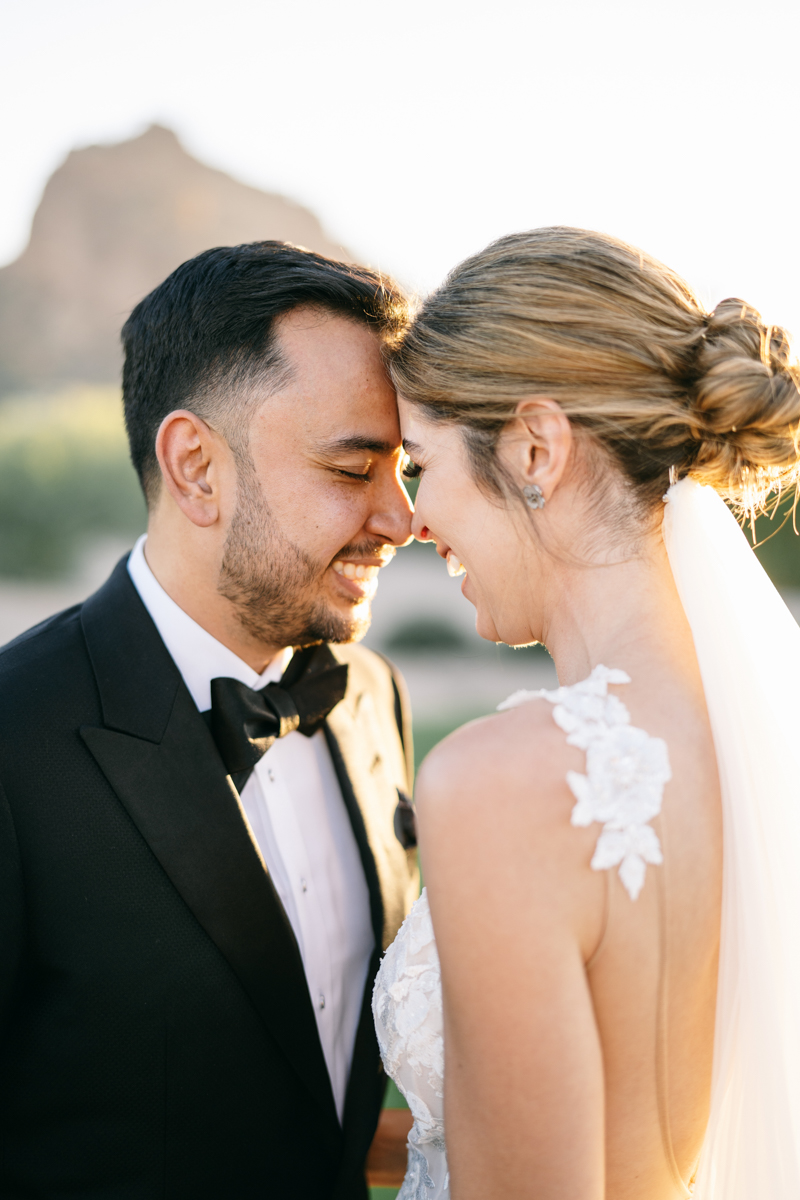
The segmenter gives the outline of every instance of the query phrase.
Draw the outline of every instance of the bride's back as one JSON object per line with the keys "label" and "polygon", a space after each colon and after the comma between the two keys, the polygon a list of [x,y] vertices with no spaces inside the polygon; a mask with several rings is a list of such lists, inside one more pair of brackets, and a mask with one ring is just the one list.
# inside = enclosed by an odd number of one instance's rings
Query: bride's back
{"label": "bride's back", "polygon": [[617,1200],[650,1200],[683,1195],[695,1172],[708,1120],[714,1040],[722,881],[722,836],[719,788],[713,746],[705,711],[696,694],[653,702],[645,680],[617,690],[628,702],[633,723],[665,738],[673,777],[665,786],[661,813],[651,821],[660,842],[664,862],[649,867],[643,889],[634,902],[614,870],[605,871],[607,909],[602,940],[586,967],[603,1056],[605,1087],[606,1193]]}

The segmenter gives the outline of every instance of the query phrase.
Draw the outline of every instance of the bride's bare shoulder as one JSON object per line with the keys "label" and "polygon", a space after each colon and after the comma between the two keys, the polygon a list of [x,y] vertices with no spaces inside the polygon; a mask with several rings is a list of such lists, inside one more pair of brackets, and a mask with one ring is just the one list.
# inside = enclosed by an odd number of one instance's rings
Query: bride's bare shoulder
{"label": "bride's bare shoulder", "polygon": [[545,921],[549,937],[560,927],[576,937],[586,958],[598,942],[604,892],[602,878],[589,867],[598,836],[597,827],[575,828],[569,820],[576,800],[567,783],[568,771],[585,771],[585,754],[570,744],[554,720],[552,705],[544,699],[533,699],[509,710],[462,727],[436,747],[422,765],[417,788],[417,809],[423,870],[430,897],[446,941],[465,927],[501,921],[506,929],[531,939],[536,921]]}
{"label": "bride's bare shoulder", "polygon": [[569,751],[563,734],[553,720],[552,705],[544,699],[537,697],[508,710],[477,719],[461,726],[435,746],[424,760],[419,773],[418,790],[421,798],[428,799],[432,793],[443,799],[452,792],[464,796],[479,779],[484,780],[490,775],[497,781],[499,771],[509,778],[529,764],[532,757],[549,760],[561,750]]}
{"label": "bride's bare shoulder", "polygon": [[579,832],[569,827],[569,817],[575,801],[566,781],[569,770],[584,771],[584,753],[569,745],[565,735],[553,719],[552,704],[538,697],[508,710],[464,725],[436,746],[421,766],[416,792],[420,826],[429,843],[443,842],[455,853],[468,850],[465,842],[471,840],[483,848],[510,836],[530,834],[539,838],[571,832],[570,852],[583,841]]}

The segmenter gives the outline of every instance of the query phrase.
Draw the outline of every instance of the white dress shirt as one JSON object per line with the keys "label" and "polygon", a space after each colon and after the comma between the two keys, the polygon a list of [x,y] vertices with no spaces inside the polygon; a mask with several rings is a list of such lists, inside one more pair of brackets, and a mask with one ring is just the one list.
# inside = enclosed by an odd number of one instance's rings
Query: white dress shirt
{"label": "white dress shirt", "polygon": [[[253,836],[297,938],[340,1122],[374,937],[370,917],[369,894],[355,838],[322,730],[308,738],[296,731],[275,742],[259,762],[242,791],[241,802]],[[211,708],[210,683],[216,677],[232,677],[257,690],[280,678],[293,654],[290,647],[278,654],[260,675],[186,614],[161,587],[145,560],[146,534],[138,540],[127,564],[130,576],[200,712]]]}

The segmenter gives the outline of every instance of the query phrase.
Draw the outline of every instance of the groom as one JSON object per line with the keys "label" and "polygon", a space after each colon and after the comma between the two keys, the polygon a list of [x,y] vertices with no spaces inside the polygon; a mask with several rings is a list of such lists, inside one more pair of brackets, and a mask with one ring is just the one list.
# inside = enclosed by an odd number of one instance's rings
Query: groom
{"label": "groom", "polygon": [[393,938],[418,885],[403,793],[409,787],[410,743],[402,684],[383,659],[354,644],[367,629],[378,572],[410,537],[410,507],[399,477],[401,447],[394,394],[381,362],[381,343],[405,321],[404,299],[379,275],[276,242],[209,250],[181,267],[135,308],[125,327],[124,404],[131,451],[148,503],[148,532],[95,595],[17,639],[0,654],[0,1196],[118,1200],[355,1200],[366,1196],[363,1162],[376,1125],[384,1086],[370,1014],[371,987],[381,949]]}

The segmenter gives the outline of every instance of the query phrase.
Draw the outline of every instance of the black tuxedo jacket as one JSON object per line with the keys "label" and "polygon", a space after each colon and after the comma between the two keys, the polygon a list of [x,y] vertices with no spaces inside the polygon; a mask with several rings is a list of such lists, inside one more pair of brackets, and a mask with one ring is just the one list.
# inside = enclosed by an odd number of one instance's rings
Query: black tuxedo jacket
{"label": "black tuxedo jacket", "polygon": [[124,559],[96,595],[20,637],[0,653],[0,1197],[4,1200],[262,1200],[364,1200],[363,1164],[377,1121],[384,1084],[371,1020],[370,993],[381,947],[392,939],[416,890],[416,862],[393,832],[398,788],[408,788],[408,738],[402,688],[383,659],[358,646],[331,648],[349,667],[348,692],[327,721],[326,733],[368,882],[376,944],[357,1039],[343,1122],[339,1124],[297,943],[241,814],[239,800],[204,722],[128,576]]}

